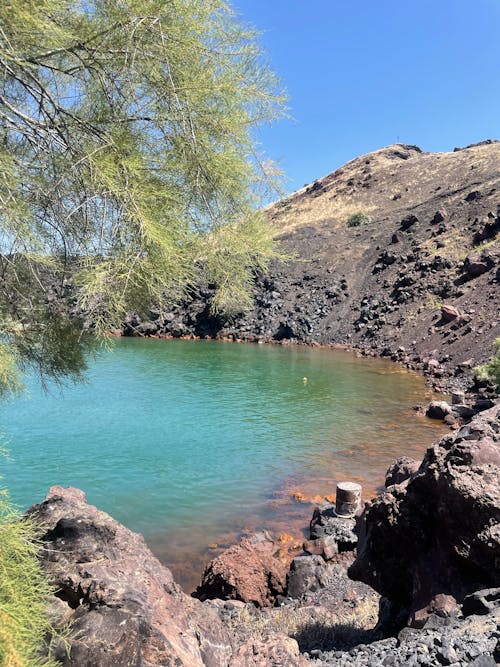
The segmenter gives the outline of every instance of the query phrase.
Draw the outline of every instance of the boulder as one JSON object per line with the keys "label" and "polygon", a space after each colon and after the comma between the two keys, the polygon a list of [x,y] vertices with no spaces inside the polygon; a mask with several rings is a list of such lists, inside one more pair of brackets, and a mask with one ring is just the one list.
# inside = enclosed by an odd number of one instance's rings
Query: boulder
{"label": "boulder", "polygon": [[479,276],[487,272],[490,268],[486,262],[481,261],[477,260],[473,260],[468,262],[466,266],[466,273],[470,278],[474,278]]}
{"label": "boulder", "polygon": [[317,555],[310,555],[306,556],[298,556],[293,559],[287,577],[287,594],[289,598],[299,599],[329,585],[332,575],[332,571],[321,557]]}
{"label": "boulder", "polygon": [[445,401],[431,401],[428,406],[426,410],[426,416],[432,419],[439,419],[443,420],[446,416],[452,414],[452,407]]}
{"label": "boulder", "polygon": [[448,217],[447,211],[443,208],[444,209],[439,209],[434,215],[431,221],[432,226],[433,225],[438,224],[445,221],[444,220]]}
{"label": "boulder", "polygon": [[326,535],[317,539],[307,540],[303,543],[303,550],[309,554],[322,556],[326,560],[330,560],[336,556],[339,550],[337,542],[333,535]]}
{"label": "boulder", "polygon": [[365,582],[397,605],[408,609],[413,623],[422,624],[432,604],[438,594],[452,596],[460,603],[466,595],[480,588],[498,587],[500,583],[500,467],[500,405],[497,404],[454,433],[444,437],[428,450],[418,471],[406,485],[394,486],[371,502],[365,513],[357,559],[349,570],[350,576]]}
{"label": "boulder", "polygon": [[310,524],[310,539],[314,540],[322,538],[326,536],[332,537],[338,547],[338,552],[350,551],[356,548],[358,540],[356,529],[356,519],[339,517],[335,514],[335,505],[331,503],[326,503],[315,508],[313,514]]}
{"label": "boulder", "polygon": [[300,655],[299,646],[296,640],[282,633],[273,633],[262,640],[254,638],[248,639],[239,649],[237,653],[231,660],[229,667],[281,667],[290,666],[299,667],[309,665],[309,661]]}
{"label": "boulder", "polygon": [[386,473],[385,484],[386,487],[396,484],[400,484],[410,478],[412,475],[416,473],[421,463],[410,457],[401,457],[394,462],[389,468]]}
{"label": "boulder", "polygon": [[453,406],[454,405],[464,405],[465,403],[465,392],[462,390],[457,389],[452,392],[451,397]]}
{"label": "boulder", "polygon": [[239,544],[232,546],[211,561],[205,568],[201,583],[196,590],[196,596],[202,599],[220,598],[225,600],[232,599],[250,602],[260,607],[272,606],[277,596],[283,594],[286,584],[286,565],[274,555],[276,548],[273,540],[267,532],[260,532],[250,538],[243,538]]}
{"label": "boulder", "polygon": [[161,664],[217,667],[228,663],[233,651],[230,636],[216,612],[184,594],[175,583],[171,574],[152,554],[141,536],[127,529],[105,513],[86,503],[85,493],[77,489],[53,486],[43,502],[30,508],[28,514],[33,521],[42,527],[44,548],[41,552],[42,564],[52,581],[69,629],[60,645],[54,645],[55,657],[65,666],[74,665],[108,667],[119,665],[133,665],[137,667],[155,667]]}
{"label": "boulder", "polygon": [[157,332],[159,327],[155,322],[149,321],[145,321],[137,325],[133,331],[133,336],[146,336],[144,337],[155,335]]}
{"label": "boulder", "polygon": [[402,231],[406,231],[416,223],[418,222],[418,218],[414,215],[412,214],[408,214],[401,222],[400,227]]}
{"label": "boulder", "polygon": [[441,317],[444,322],[448,323],[460,317],[460,311],[453,306],[444,303],[441,307]]}

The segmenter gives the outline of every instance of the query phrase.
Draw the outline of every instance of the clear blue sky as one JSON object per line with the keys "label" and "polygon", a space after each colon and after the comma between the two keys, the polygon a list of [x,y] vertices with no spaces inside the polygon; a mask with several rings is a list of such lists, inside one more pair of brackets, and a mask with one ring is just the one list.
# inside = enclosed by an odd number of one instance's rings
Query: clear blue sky
{"label": "clear blue sky", "polygon": [[317,2],[302,0],[233,0],[233,6],[244,20],[263,32],[261,40],[273,69],[279,73],[288,91],[290,111],[294,121],[283,121],[259,131],[259,139],[269,157],[280,161],[288,178],[285,190],[293,191],[333,170],[354,157],[396,142],[416,144],[426,151],[444,151],[488,138],[500,138],[500,0],[324,0]]}

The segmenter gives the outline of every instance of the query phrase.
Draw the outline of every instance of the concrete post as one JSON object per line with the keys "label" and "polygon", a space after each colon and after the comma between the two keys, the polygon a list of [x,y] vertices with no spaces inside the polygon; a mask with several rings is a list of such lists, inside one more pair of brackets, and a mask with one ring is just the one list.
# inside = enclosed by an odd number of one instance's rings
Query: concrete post
{"label": "concrete post", "polygon": [[362,489],[361,485],[353,482],[342,482],[337,485],[336,496],[336,503],[335,512],[337,516],[347,518],[353,517],[357,512],[361,505],[361,493]]}

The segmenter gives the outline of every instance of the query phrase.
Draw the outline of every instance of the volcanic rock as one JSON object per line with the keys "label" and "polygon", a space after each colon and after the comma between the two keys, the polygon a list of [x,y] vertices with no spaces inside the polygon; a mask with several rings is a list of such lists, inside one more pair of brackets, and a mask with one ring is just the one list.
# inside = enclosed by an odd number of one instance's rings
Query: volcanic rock
{"label": "volcanic rock", "polygon": [[357,546],[358,538],[356,532],[356,518],[345,518],[336,516],[335,505],[331,503],[326,503],[315,508],[310,525],[310,539],[315,540],[327,536],[332,537],[337,545],[340,552],[353,550]]}
{"label": "volcanic rock", "polygon": [[273,633],[272,637],[267,637],[263,641],[253,638],[248,639],[239,649],[237,653],[230,662],[229,667],[283,667],[287,666],[299,667],[311,664],[310,662],[300,655],[299,646],[296,640],[284,634]]}
{"label": "volcanic rock", "polygon": [[294,558],[287,576],[287,595],[292,598],[299,599],[309,593],[313,593],[328,586],[332,577],[332,571],[322,557],[315,555],[299,556]]}
{"label": "volcanic rock", "polygon": [[450,322],[460,317],[460,311],[453,306],[447,304],[441,305],[441,316],[444,322]]}
{"label": "volcanic rock", "polygon": [[41,552],[43,566],[53,583],[58,597],[66,608],[65,621],[69,621],[69,630],[60,644],[55,646],[55,657],[64,665],[111,667],[130,665],[137,667],[156,667],[160,665],[180,665],[220,667],[228,662],[232,654],[231,636],[214,610],[185,595],[175,583],[170,572],[152,555],[141,536],[130,531],[105,513],[86,503],[85,493],[77,489],[53,486],[45,500],[29,510],[29,517],[43,528],[44,548]]}
{"label": "volcanic rock", "polygon": [[418,469],[421,463],[410,457],[401,457],[389,467],[386,473],[385,486],[388,487],[395,484],[399,484],[410,478]]}
{"label": "volcanic rock", "polygon": [[445,401],[431,401],[427,408],[426,412],[426,416],[433,419],[444,419],[448,415],[452,414],[452,407]]}
{"label": "volcanic rock", "polygon": [[269,534],[265,532],[260,532],[250,538],[243,538],[239,544],[230,547],[215,558],[206,566],[201,583],[198,587],[196,593],[197,597],[204,599],[220,598],[225,600],[232,599],[251,602],[260,607],[272,605],[277,595],[283,594],[286,584],[286,572],[287,568],[274,554],[276,550],[275,544]]}
{"label": "volcanic rock", "polygon": [[428,450],[418,471],[406,485],[394,486],[371,502],[365,513],[365,528],[360,537],[357,560],[350,569],[350,575],[373,586],[380,593],[410,612],[413,620],[425,621],[425,612],[437,594],[451,595],[460,603],[468,593],[481,588],[498,587],[500,583],[500,463],[499,445],[500,435],[500,406],[496,405],[456,432],[445,437]]}

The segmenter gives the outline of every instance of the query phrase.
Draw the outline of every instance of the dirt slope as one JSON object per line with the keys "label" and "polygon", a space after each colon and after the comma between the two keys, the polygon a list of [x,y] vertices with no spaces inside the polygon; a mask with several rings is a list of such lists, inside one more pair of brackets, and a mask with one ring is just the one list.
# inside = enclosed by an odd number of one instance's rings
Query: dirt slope
{"label": "dirt slope", "polygon": [[[492,356],[494,338],[500,336],[499,296],[500,162],[500,143],[488,141],[449,153],[424,153],[415,146],[396,144],[352,160],[343,167],[268,207],[265,212],[276,229],[276,237],[292,260],[273,264],[268,276],[257,276],[254,310],[229,322],[209,316],[207,302],[211,290],[202,291],[151,324],[130,320],[126,333],[211,336],[256,340],[293,341],[307,343],[345,343],[393,355],[420,369],[432,358],[442,364],[433,370],[438,377],[451,371],[460,373]],[[360,226],[350,226],[349,218],[362,213]],[[458,312],[450,310],[442,318],[441,305],[452,305]]]}

